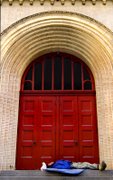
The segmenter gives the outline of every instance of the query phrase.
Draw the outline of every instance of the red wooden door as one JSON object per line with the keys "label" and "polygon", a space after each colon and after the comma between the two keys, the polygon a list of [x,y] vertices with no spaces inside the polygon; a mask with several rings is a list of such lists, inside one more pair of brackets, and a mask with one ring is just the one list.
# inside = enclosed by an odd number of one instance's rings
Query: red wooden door
{"label": "red wooden door", "polygon": [[59,157],[62,159],[67,159],[73,161],[78,161],[79,159],[79,148],[78,143],[79,139],[78,132],[78,113],[77,100],[77,96],[63,96],[59,97],[60,112],[59,117],[59,136],[60,134],[59,141]]}
{"label": "red wooden door", "polygon": [[96,122],[95,101],[95,96],[54,96],[49,96],[21,96],[20,106],[21,104],[18,136],[18,140],[17,163],[17,169],[35,169],[40,168],[43,161],[47,163],[60,159],[67,159],[73,161],[79,161],[98,162],[98,155],[97,126]]}
{"label": "red wooden door", "polygon": [[46,54],[40,57],[31,63],[28,67],[23,75],[21,86],[20,99],[19,122],[18,129],[17,152],[17,158],[16,169],[35,169],[40,168],[42,162],[44,161],[47,163],[54,161],[58,159],[67,159],[73,161],[85,161],[98,163],[98,143],[96,109],[95,90],[94,79],[92,74],[89,68],[78,58],[68,54],[61,53],[57,53]]}
{"label": "red wooden door", "polygon": [[35,152],[36,146],[35,146],[36,128],[36,115],[37,109],[35,109],[39,106],[37,106],[37,102],[36,97],[30,96],[32,97],[25,96],[21,96],[20,103],[20,112],[18,132],[18,136],[17,159],[17,169],[35,169],[36,167],[35,160],[36,156]]}
{"label": "red wooden door", "polygon": [[56,136],[55,132],[56,124],[55,118],[56,120],[56,98],[51,96],[51,97],[30,96],[21,96],[20,103],[20,114],[18,131],[17,158],[17,169],[35,169],[40,168],[41,164],[43,161],[48,162],[50,162],[54,160],[55,156],[55,148]]}
{"label": "red wooden door", "polygon": [[79,125],[79,147],[80,153],[79,155],[80,159],[78,159],[82,162],[90,162],[92,163],[97,162],[97,163],[99,162],[98,153],[98,135],[97,126],[96,109],[96,103],[95,96],[90,96],[92,95],[87,96],[83,95],[85,96],[78,96],[78,107]]}
{"label": "red wooden door", "polygon": [[[44,162],[48,162],[46,163],[52,162],[54,161],[56,150],[55,151],[56,145],[56,123],[57,125],[56,118],[56,111],[57,113],[56,104],[56,97],[52,96],[46,97],[48,96],[43,96],[39,97],[39,109],[37,109],[37,118],[38,122],[37,126],[39,129],[39,131],[37,131],[37,138],[36,136],[37,142],[37,148],[35,153],[37,154],[38,151],[38,155],[36,163],[38,168],[40,168],[43,161]],[[39,138],[38,136],[39,133]]]}

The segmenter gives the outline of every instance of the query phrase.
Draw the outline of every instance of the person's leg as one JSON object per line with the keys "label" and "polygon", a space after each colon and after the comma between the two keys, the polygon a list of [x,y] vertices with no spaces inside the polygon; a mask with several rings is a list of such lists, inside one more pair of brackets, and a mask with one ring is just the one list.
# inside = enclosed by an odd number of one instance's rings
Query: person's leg
{"label": "person's leg", "polygon": [[98,169],[98,165],[94,163],[95,164],[93,164],[86,162],[77,162],[79,163],[75,162],[72,162],[72,168],[83,169]]}
{"label": "person's leg", "polygon": [[105,170],[105,169],[107,166],[105,162],[103,161],[99,164],[93,163],[93,164],[86,162],[81,162],[75,163],[77,162],[72,162],[72,168],[85,169],[99,170],[101,171]]}

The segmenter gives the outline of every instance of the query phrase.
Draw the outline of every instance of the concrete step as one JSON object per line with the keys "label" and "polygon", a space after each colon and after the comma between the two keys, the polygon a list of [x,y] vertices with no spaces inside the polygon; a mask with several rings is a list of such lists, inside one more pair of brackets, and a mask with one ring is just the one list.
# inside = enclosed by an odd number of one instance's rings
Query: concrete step
{"label": "concrete step", "polygon": [[16,171],[10,170],[12,171],[0,171],[0,180],[38,180],[36,179],[41,180],[113,180],[113,170],[97,171],[99,170],[85,170],[84,172],[77,176],[60,174],[58,173],[43,172],[38,170],[33,170],[35,171],[29,170],[30,171],[26,170],[27,171],[23,170],[14,170]]}

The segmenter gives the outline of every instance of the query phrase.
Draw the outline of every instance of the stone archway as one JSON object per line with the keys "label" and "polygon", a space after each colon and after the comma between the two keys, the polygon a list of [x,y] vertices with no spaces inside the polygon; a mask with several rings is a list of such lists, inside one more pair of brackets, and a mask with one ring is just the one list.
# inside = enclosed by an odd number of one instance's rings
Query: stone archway
{"label": "stone archway", "polygon": [[11,27],[3,32],[2,39],[2,57],[1,61],[2,65],[1,74],[1,99],[2,103],[1,110],[1,133],[2,135],[0,140],[1,142],[1,165],[1,169],[14,169],[15,167],[16,148],[17,130],[18,118],[19,96],[20,84],[22,75],[24,71],[30,62],[37,57],[46,53],[52,52],[59,51],[65,52],[79,57],[88,65],[92,72],[94,76],[96,85],[97,111],[98,124],[99,140],[99,148],[100,160],[104,159],[107,163],[109,168],[113,168],[113,164],[112,160],[113,154],[113,129],[111,125],[113,122],[113,52],[112,48],[113,40],[113,34],[109,30],[99,23],[83,15],[66,12],[48,12],[35,15],[24,19],[15,24]]}

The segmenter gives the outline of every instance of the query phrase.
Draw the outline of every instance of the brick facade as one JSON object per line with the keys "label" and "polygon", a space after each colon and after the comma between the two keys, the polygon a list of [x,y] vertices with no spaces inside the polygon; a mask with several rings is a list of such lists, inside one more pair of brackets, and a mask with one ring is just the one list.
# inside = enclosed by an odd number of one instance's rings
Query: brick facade
{"label": "brick facade", "polygon": [[108,169],[113,169],[113,101],[113,33],[108,29],[99,23],[90,18],[79,14],[66,12],[48,12],[46,13],[42,13],[31,16],[17,23],[2,33],[2,49],[1,47],[2,53],[1,62],[2,66],[1,73],[1,87],[0,91],[1,97],[1,107],[0,133],[0,142],[1,146],[0,151],[0,169],[15,169],[16,151],[17,130],[18,122],[19,97],[19,93],[21,80],[23,73],[28,65],[37,57],[45,53],[58,51],[65,52],[72,54],[79,57],[88,65],[92,72],[95,80],[96,90],[97,111],[99,142],[99,153],[100,161],[105,160],[108,165]]}

